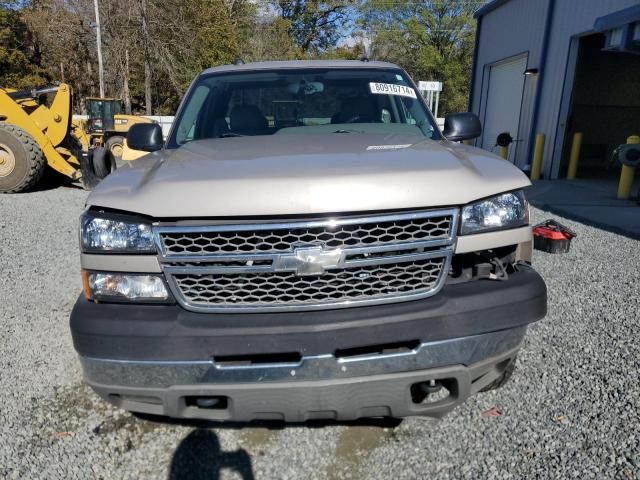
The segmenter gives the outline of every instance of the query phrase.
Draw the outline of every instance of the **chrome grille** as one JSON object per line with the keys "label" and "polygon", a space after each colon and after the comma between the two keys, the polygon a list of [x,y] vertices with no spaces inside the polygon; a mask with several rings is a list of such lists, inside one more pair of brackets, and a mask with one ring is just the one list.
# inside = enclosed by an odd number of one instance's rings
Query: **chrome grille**
{"label": "chrome grille", "polygon": [[345,222],[332,228],[325,223],[313,222],[306,224],[260,224],[259,229],[253,229],[251,224],[243,225],[248,230],[211,230],[195,229],[191,231],[165,231],[160,234],[163,249],[166,255],[240,254],[253,253],[287,252],[297,245],[321,245],[328,248],[345,248],[384,245],[431,239],[446,239],[451,235],[452,215],[438,215],[428,217],[410,218],[382,217],[369,223],[357,223]]}
{"label": "chrome grille", "polygon": [[154,227],[162,267],[174,296],[185,308],[196,311],[238,312],[334,308],[393,302],[422,298],[436,293],[441,287],[448,271],[455,244],[458,213],[455,209],[360,217],[342,217],[300,222],[197,226],[163,225]]}
{"label": "chrome grille", "polygon": [[174,276],[175,282],[181,293],[190,305],[204,307],[216,307],[220,305],[240,305],[293,306],[316,305],[327,303],[386,298],[409,293],[414,294],[432,290],[436,285],[447,259],[441,257],[386,265],[374,265],[328,271],[321,275],[300,277],[292,272],[255,273],[239,275],[235,274],[178,274]]}

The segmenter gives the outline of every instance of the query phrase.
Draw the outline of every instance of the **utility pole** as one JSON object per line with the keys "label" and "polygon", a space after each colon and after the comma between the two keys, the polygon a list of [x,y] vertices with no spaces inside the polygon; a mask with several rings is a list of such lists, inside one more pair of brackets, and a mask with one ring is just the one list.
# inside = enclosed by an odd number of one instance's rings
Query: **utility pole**
{"label": "utility pole", "polygon": [[99,79],[99,83],[100,97],[104,98],[105,94],[104,89],[104,73],[102,53],[101,38],[101,26],[100,21],[98,0],[94,0],[95,17],[96,25],[97,49],[98,59]]}
{"label": "utility pole", "polygon": [[147,17],[146,2],[145,0],[141,0],[142,26],[143,39],[144,57],[144,73],[145,107],[146,115],[152,115],[152,102],[151,79],[151,65],[150,60],[149,37],[147,25]]}
{"label": "utility pole", "polygon": [[125,111],[126,115],[132,115],[132,109],[130,93],[129,84],[129,52],[128,47],[125,51],[125,61],[123,79],[123,92]]}

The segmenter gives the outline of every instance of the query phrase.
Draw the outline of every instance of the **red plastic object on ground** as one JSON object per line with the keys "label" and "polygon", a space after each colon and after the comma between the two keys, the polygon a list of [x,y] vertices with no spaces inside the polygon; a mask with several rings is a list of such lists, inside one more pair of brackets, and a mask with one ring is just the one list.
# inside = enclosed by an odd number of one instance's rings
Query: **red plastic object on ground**
{"label": "red plastic object on ground", "polygon": [[571,240],[577,236],[576,232],[553,220],[547,220],[533,227],[534,243],[534,248],[548,253],[567,253],[570,248]]}

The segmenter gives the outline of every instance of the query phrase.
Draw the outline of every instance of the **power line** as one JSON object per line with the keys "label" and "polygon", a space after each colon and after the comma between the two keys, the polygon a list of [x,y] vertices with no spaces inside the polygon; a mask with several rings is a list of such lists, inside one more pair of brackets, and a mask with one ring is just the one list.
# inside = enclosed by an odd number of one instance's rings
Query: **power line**
{"label": "power line", "polygon": [[[314,31],[322,28],[288,26],[282,29],[273,25],[256,23],[258,24],[252,24],[245,27],[240,27],[236,26],[235,28],[243,28],[252,29],[259,28],[265,30],[281,31],[285,30],[302,31]],[[53,29],[65,27],[69,25],[64,23],[56,24],[50,22],[44,23],[36,24],[32,23],[31,25],[41,27],[53,27]],[[399,31],[399,28],[382,28],[374,27],[372,28],[366,28],[366,32],[392,32]],[[174,27],[177,24],[167,23],[158,23],[149,21],[148,25],[160,28]],[[454,29],[436,29],[430,28],[427,30],[434,32],[455,32],[465,30],[465,27]],[[119,25],[118,30],[122,29],[137,30],[141,29],[141,25]],[[352,31],[363,31],[363,29],[356,27]],[[88,35],[93,33],[86,32],[87,36]]]}

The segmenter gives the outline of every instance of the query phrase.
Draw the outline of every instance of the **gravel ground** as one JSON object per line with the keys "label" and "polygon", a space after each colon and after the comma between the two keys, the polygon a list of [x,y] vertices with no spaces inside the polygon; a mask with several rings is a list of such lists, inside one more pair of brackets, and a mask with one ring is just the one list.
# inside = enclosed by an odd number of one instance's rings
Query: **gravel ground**
{"label": "gravel ground", "polygon": [[[553,256],[536,252],[535,264],[549,286],[549,315],[530,328],[513,381],[499,391],[477,395],[440,422],[410,418],[394,429],[371,425],[339,425],[283,428],[190,426],[151,423],[104,404],[82,384],[68,328],[68,316],[80,288],[77,246],[77,218],[87,194],[79,189],[64,187],[0,198],[0,479],[110,479],[321,478],[618,478],[626,480],[640,478],[640,348],[638,340],[640,301],[640,244],[633,240],[566,220],[579,234],[569,255]],[[502,412],[497,416],[481,415],[494,406]],[[535,221],[550,216],[536,210]]]}

